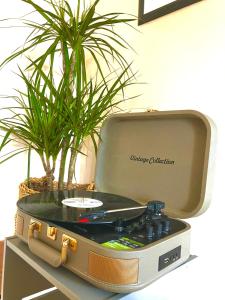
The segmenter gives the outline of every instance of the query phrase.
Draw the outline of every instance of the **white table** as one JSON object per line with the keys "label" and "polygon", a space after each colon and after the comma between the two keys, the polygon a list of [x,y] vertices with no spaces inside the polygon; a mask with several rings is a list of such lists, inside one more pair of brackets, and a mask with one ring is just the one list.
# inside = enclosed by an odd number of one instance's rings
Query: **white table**
{"label": "white table", "polygon": [[2,297],[2,300],[20,300],[23,298],[43,290],[55,287],[58,289],[57,290],[53,289],[47,294],[33,298],[31,299],[62,300],[70,299],[73,300],[93,300],[120,299],[120,295],[102,290],[95,287],[73,274],[73,273],[62,267],[55,269],[31,253],[26,244],[16,237],[6,238],[3,268]]}
{"label": "white table", "polygon": [[[223,299],[222,294],[218,294],[220,285],[216,277],[218,274],[211,273],[210,266],[206,265],[204,259],[198,258],[190,261],[162,277],[155,282],[143,289],[129,294],[117,294],[101,290],[93,286],[66,269],[62,267],[58,269],[55,269],[31,253],[26,244],[16,237],[6,238],[3,275],[2,300],[20,300],[25,297],[46,289],[51,289],[43,295],[33,296],[33,298],[26,298],[24,299],[61,300],[69,299],[76,300],[104,300],[108,299],[139,300],[174,300],[207,299]],[[215,298],[217,294],[221,297]]]}

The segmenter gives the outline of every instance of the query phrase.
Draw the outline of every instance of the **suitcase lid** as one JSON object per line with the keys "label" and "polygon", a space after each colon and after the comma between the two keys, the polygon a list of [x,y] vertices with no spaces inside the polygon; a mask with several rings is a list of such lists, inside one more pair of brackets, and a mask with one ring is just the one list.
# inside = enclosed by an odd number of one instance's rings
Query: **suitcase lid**
{"label": "suitcase lid", "polygon": [[201,214],[207,209],[210,200],[211,180],[213,161],[213,138],[214,126],[211,120],[207,117],[199,112],[191,110],[184,110],[180,111],[169,111],[138,113],[115,114],[108,118],[104,123],[101,130],[101,140],[98,151],[96,170],[96,187],[98,191],[117,194],[131,198],[144,205],[151,200],[159,200],[164,201],[166,206],[165,213],[172,217],[179,218],[187,218]]}

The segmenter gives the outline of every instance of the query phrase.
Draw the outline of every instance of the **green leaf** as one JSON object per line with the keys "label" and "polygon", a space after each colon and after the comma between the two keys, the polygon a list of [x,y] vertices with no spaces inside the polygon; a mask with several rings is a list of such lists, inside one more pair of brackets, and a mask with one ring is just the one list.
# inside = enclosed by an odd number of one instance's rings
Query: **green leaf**
{"label": "green leaf", "polygon": [[[96,7],[101,0],[95,0],[91,5],[87,6],[87,2],[79,0],[75,1],[75,7],[70,6],[69,1],[63,0],[58,1],[52,0],[21,0],[30,6],[41,19],[41,21],[35,21],[28,17],[21,19],[24,25],[28,26],[31,31],[26,38],[22,47],[18,48],[5,59],[0,66],[4,65],[21,55],[27,56],[28,62],[28,68],[19,67],[19,75],[26,89],[17,90],[17,95],[12,97],[16,104],[6,108],[10,115],[0,120],[0,126],[6,133],[1,144],[2,148],[14,139],[18,140],[28,148],[37,152],[41,159],[44,169],[54,171],[56,160],[60,153],[62,158],[60,176],[64,177],[66,161],[69,147],[75,154],[80,151],[80,146],[86,136],[91,136],[96,152],[100,126],[105,118],[118,109],[118,105],[122,102],[134,98],[132,97],[125,98],[125,89],[133,84],[134,76],[130,63],[122,53],[132,48],[125,38],[121,37],[117,31],[117,25],[122,24],[127,25],[135,19],[120,13],[109,13],[101,16],[96,13]],[[90,78],[87,66],[87,55],[91,56],[93,67],[97,69],[95,78]],[[28,58],[30,51],[36,49],[39,54],[32,60]],[[26,75],[29,69],[30,75]],[[8,156],[16,154],[12,153]]]}
{"label": "green leaf", "polygon": [[2,151],[2,149],[12,140],[10,139],[9,138],[11,134],[11,130],[8,130],[5,135],[0,145],[0,151]]}

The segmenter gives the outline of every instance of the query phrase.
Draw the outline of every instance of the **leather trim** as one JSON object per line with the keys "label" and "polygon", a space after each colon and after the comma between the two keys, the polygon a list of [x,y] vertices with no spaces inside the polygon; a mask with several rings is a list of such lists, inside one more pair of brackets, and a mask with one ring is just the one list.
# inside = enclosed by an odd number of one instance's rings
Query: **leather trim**
{"label": "leather trim", "polygon": [[16,226],[15,231],[16,229],[16,234],[21,235],[23,235],[24,223],[24,218],[18,214],[16,216]]}
{"label": "leather trim", "polygon": [[94,252],[89,252],[88,267],[88,274],[94,278],[101,281],[113,284],[134,284],[138,282],[138,278],[139,260],[137,259],[117,259],[104,256],[97,254]]}

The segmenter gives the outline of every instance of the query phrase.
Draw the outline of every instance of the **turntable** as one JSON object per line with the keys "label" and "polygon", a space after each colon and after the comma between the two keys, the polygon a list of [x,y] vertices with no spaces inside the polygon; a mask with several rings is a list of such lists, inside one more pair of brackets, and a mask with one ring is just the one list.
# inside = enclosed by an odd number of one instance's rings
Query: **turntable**
{"label": "turntable", "polygon": [[18,209],[16,221],[16,235],[27,243],[31,251],[54,267],[64,266],[73,272],[96,286],[109,291],[122,293],[134,291],[144,287],[156,279],[185,262],[190,254],[190,225],[180,219],[194,217],[204,212],[208,206],[210,197],[210,188],[213,152],[213,138],[214,128],[212,123],[207,117],[196,111],[169,111],[161,112],[130,114],[117,114],[107,119],[101,130],[101,141],[98,152],[96,174],[96,183],[97,191],[79,191],[75,190],[46,192],[25,197],[18,202]]}

